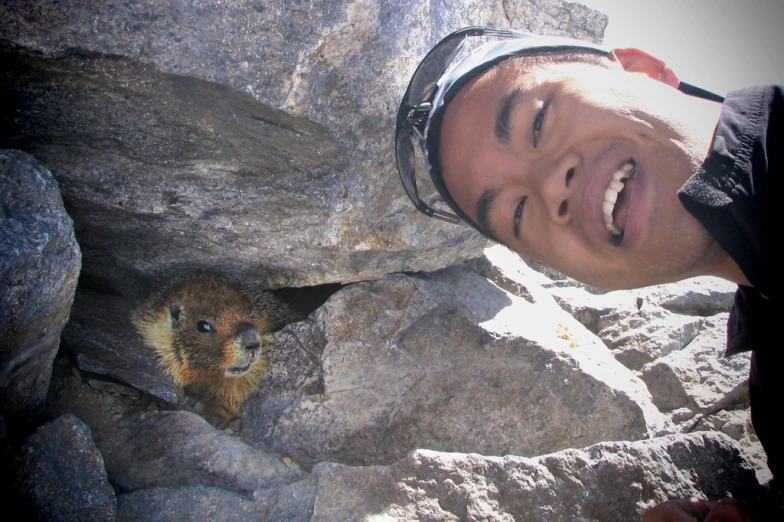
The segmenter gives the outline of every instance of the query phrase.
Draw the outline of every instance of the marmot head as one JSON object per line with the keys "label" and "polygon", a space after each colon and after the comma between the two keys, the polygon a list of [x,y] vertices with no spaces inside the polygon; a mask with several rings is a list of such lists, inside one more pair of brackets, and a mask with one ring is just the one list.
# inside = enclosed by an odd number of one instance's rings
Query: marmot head
{"label": "marmot head", "polygon": [[164,301],[171,331],[171,355],[177,368],[177,376],[184,381],[198,380],[206,378],[241,378],[261,362],[263,334],[267,332],[270,326],[264,317],[259,317],[250,300],[238,289],[224,282],[206,279],[202,281],[189,282],[173,289]]}
{"label": "marmot head", "polygon": [[203,416],[212,422],[216,419],[220,425],[238,416],[240,406],[257,386],[264,371],[264,343],[272,340],[267,334],[298,318],[298,314],[284,301],[271,292],[252,288],[234,277],[211,272],[197,272],[177,280],[134,310],[130,318],[147,345],[156,351],[162,366],[188,398],[197,399],[203,409]]}

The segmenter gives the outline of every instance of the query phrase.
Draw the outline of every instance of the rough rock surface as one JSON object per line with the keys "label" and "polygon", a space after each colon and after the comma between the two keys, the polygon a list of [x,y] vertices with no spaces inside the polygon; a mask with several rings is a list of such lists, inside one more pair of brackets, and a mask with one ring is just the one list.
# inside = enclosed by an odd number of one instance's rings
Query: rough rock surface
{"label": "rough rock surface", "polygon": [[[578,519],[626,522],[637,519],[643,508],[671,497],[723,498],[728,492],[737,495],[749,494],[757,488],[753,470],[745,466],[730,438],[718,433],[698,433],[630,443],[604,443],[580,450],[568,450],[531,459],[519,457],[492,457],[419,451],[393,465],[359,468],[329,463],[319,464],[308,479],[313,485],[314,495],[312,514],[309,518],[290,518],[309,521],[364,520],[374,515],[382,520],[478,521],[491,520],[571,521]],[[703,473],[711,478],[707,480],[696,478]]]}
{"label": "rough rock surface", "polygon": [[59,345],[61,332],[68,319],[81,264],[81,255],[74,234],[72,221],[65,212],[57,183],[50,173],[27,154],[19,151],[3,150],[0,154],[0,415],[19,417],[30,423],[43,406],[55,356]]}
{"label": "rough rock surface", "polygon": [[14,465],[16,476],[15,484],[21,506],[29,520],[50,520],[79,522],[96,521],[114,521],[116,514],[116,500],[114,490],[107,479],[103,458],[93,442],[89,428],[72,414],[66,414],[52,422],[42,426],[25,441]]}
{"label": "rough rock surface", "polygon": [[230,434],[215,429],[199,416],[185,411],[159,411],[159,406],[152,404],[142,404],[131,394],[116,398],[122,387],[115,385],[113,394],[106,393],[105,388],[91,380],[87,388],[76,376],[63,377],[51,401],[53,414],[71,410],[89,426],[102,453],[109,478],[116,489],[126,493],[142,489],[200,485],[227,490],[243,495],[259,490],[293,482],[302,476],[297,466],[284,464],[281,460],[248,446]]}
{"label": "rough rock surface", "polygon": [[411,73],[430,47],[447,33],[464,25],[497,24],[600,40],[607,18],[576,4],[547,0],[512,3],[496,0],[425,4],[408,0],[337,0],[326,2],[230,0],[219,3],[189,0],[93,2],[67,0],[55,3],[4,2],[0,7],[2,45],[0,91],[5,100],[0,145],[26,149],[48,166],[59,180],[85,254],[84,272],[89,281],[126,296],[140,277],[199,261],[202,265],[241,268],[267,279],[270,287],[297,286],[377,278],[400,270],[434,270],[480,253],[485,240],[467,227],[454,227],[416,214],[399,183],[392,148],[395,110]]}
{"label": "rough rock surface", "polygon": [[128,418],[124,440],[116,436],[111,438],[111,445],[106,445],[107,461],[107,470],[124,484],[139,484],[146,488],[187,485],[201,485],[212,486],[244,494],[294,481],[302,477],[297,467],[283,464],[280,460],[248,446],[229,434],[213,429],[204,419],[190,412],[151,412]]}
{"label": "rough rock surface", "polygon": [[726,326],[728,314],[720,314],[705,320],[698,336],[683,348],[651,363],[642,368],[642,379],[647,383],[655,404],[662,410],[673,410],[677,408],[686,407],[696,412],[716,411],[733,402],[742,402],[747,399],[747,383],[749,372],[750,355],[746,353],[730,357],[724,357],[721,350],[716,349],[726,340]]}
{"label": "rough rock surface", "polygon": [[[538,288],[554,297],[561,306],[600,338],[619,360],[643,378],[656,405],[674,424],[674,431],[685,432],[707,428],[722,431],[738,441],[747,458],[755,463],[762,481],[770,479],[763,450],[749,422],[747,388],[749,354],[739,354],[728,358],[724,356],[726,340],[726,317],[737,286],[713,277],[696,278],[672,284],[655,286],[629,291],[604,292],[582,284],[534,263],[525,262],[503,246],[486,249],[484,257],[471,262],[471,266],[508,290],[530,298],[530,289]],[[624,343],[616,344],[617,339],[624,339]],[[630,349],[618,349],[619,344]]]}
{"label": "rough rock surface", "polygon": [[612,349],[618,359],[631,369],[637,370],[654,360],[682,349],[694,340],[703,329],[712,327],[712,321],[707,327],[705,317],[729,311],[736,286],[715,278],[698,278],[678,283],[676,292],[672,291],[674,285],[662,285],[631,291],[602,292],[571,281],[559,281],[557,285],[545,283],[560,305],[598,336]]}
{"label": "rough rock surface", "polygon": [[94,374],[101,375],[125,383],[170,403],[177,404],[179,400],[176,388],[171,378],[165,374],[158,362],[158,356],[154,351],[148,348],[130,321],[132,306],[128,300],[114,295],[100,294],[81,288],[76,295],[70,321],[63,332],[62,341],[63,348],[74,360],[80,370]]}
{"label": "rough rock surface", "polygon": [[[240,435],[218,431],[192,413],[164,411],[175,406],[124,386],[78,374],[58,375],[50,402],[52,415],[71,410],[88,424],[105,459],[109,477],[118,492],[118,512],[125,520],[143,520],[160,507],[160,520],[191,519],[206,508],[217,518],[275,520],[361,520],[361,513],[385,515],[390,520],[434,519],[629,520],[651,503],[683,495],[716,498],[731,494],[754,500],[756,480],[768,480],[764,457],[749,425],[747,400],[742,391],[746,360],[714,360],[724,347],[719,335],[727,312],[705,317],[693,341],[653,361],[670,372],[635,372],[621,365],[602,341],[558,305],[552,294],[564,290],[501,247],[493,247],[482,259],[433,273],[389,276],[379,281],[346,285],[310,316],[279,331],[268,359],[269,369],[257,393],[245,404]],[[672,410],[661,406],[662,389],[672,385],[674,377],[688,402]],[[658,288],[659,302],[688,301],[677,297],[689,292],[689,285]],[[634,304],[646,291],[616,294]],[[613,438],[617,440],[582,450],[570,450]],[[680,361],[693,361],[699,373]],[[704,429],[722,433],[687,433]],[[645,320],[635,326],[645,332]]]}
{"label": "rough rock surface", "polygon": [[356,284],[339,291],[308,320],[314,326],[288,338],[321,359],[324,388],[313,393],[268,390],[248,402],[242,436],[252,444],[262,443],[305,464],[326,460],[359,464],[391,463],[417,448],[499,455],[537,455],[569,447],[581,447],[604,440],[632,440],[646,437],[664,428],[664,419],[651,402],[644,384],[615,360],[595,338],[544,294],[537,306],[503,290],[465,268],[451,268],[425,276],[393,275],[376,282]]}
{"label": "rough rock surface", "polygon": [[242,495],[221,489],[204,486],[191,486],[189,487],[170,487],[146,489],[124,494],[119,494],[117,498],[118,520],[130,521],[183,522],[214,520],[224,522],[242,522],[264,520],[272,521],[284,519],[264,517],[267,507],[264,497],[249,499]]}

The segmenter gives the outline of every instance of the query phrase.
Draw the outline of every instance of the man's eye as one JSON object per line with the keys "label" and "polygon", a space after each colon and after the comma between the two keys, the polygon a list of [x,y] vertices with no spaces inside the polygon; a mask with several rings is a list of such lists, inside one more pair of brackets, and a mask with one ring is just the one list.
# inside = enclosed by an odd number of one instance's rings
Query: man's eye
{"label": "man's eye", "polygon": [[513,229],[515,237],[518,238],[520,237],[520,225],[524,207],[527,199],[527,195],[520,201],[515,209],[513,220]]}
{"label": "man's eye", "polygon": [[534,147],[538,146],[539,136],[540,132],[542,128],[544,119],[547,109],[547,103],[537,113],[533,123],[533,137]]}

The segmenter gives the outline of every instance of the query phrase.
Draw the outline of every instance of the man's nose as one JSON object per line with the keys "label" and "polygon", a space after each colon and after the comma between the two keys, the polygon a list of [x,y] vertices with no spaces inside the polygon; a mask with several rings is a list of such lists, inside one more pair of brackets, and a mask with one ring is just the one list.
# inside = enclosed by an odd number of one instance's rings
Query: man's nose
{"label": "man's nose", "polygon": [[576,174],[580,159],[575,155],[570,154],[562,157],[544,174],[541,187],[544,204],[552,221],[558,224],[567,224],[571,221],[573,212],[570,206],[575,199],[573,179]]}

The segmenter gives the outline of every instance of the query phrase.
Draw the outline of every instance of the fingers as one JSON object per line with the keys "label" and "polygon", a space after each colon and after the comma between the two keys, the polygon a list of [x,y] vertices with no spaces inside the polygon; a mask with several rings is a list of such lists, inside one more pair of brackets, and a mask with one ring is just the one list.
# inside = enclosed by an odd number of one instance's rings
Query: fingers
{"label": "fingers", "polygon": [[668,501],[649,508],[642,515],[643,522],[754,522],[753,518],[740,502],[734,499],[725,499],[718,502],[710,502],[700,499],[679,499]]}
{"label": "fingers", "polygon": [[675,499],[659,504],[647,509],[642,515],[643,522],[703,522],[710,512],[713,503],[700,499]]}
{"label": "fingers", "polygon": [[733,499],[727,499],[717,502],[705,519],[705,522],[753,522],[753,517],[746,510],[741,503]]}

